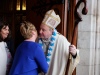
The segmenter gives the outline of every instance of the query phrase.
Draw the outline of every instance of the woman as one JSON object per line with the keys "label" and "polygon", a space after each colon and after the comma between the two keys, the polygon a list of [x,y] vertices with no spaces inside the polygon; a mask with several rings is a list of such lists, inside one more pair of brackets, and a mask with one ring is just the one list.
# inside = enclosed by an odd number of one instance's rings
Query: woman
{"label": "woman", "polygon": [[6,70],[8,73],[8,67],[9,69],[10,62],[12,58],[6,43],[5,40],[6,42],[9,35],[9,24],[5,23],[1,21],[0,22],[0,58],[1,56],[0,61],[0,75],[6,75]]}
{"label": "woman", "polygon": [[37,43],[35,41],[37,37],[37,31],[35,27],[32,23],[25,21],[22,23],[21,24],[20,31],[22,35],[25,39],[18,47],[15,53],[14,59],[9,75],[38,75],[38,69],[40,69],[45,73],[47,73],[48,67],[48,65],[46,61],[44,53],[40,45]]}

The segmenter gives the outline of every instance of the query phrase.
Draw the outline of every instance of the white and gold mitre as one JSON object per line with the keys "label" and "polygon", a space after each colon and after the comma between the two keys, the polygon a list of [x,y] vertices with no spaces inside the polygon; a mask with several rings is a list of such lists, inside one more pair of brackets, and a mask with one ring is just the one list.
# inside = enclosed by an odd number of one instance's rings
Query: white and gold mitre
{"label": "white and gold mitre", "polygon": [[48,26],[54,29],[55,28],[58,26],[61,21],[59,15],[55,15],[57,14],[53,11],[55,10],[50,10],[48,11],[47,11],[44,18],[42,22],[43,24]]}

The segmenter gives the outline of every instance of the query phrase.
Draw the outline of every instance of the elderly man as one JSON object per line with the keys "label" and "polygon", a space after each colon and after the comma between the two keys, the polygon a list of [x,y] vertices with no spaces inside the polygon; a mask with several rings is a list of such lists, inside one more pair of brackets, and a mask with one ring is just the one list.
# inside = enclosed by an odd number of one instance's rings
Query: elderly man
{"label": "elderly man", "polygon": [[[69,54],[71,54],[72,58],[71,60],[74,60],[70,62],[72,63],[69,69],[69,75],[71,75],[71,74],[79,61],[79,50],[77,50],[75,46],[70,44],[66,38],[58,32],[57,31],[55,28],[58,26],[61,21],[59,15],[55,15],[57,14],[53,11],[55,10],[50,10],[48,11],[47,11],[43,20],[40,26],[40,33],[38,42],[39,42],[44,50],[44,52],[46,56],[47,63],[49,64],[49,69],[47,74],[45,75],[64,75],[65,73],[65,72],[67,65]],[[42,75],[41,73],[40,75]]]}

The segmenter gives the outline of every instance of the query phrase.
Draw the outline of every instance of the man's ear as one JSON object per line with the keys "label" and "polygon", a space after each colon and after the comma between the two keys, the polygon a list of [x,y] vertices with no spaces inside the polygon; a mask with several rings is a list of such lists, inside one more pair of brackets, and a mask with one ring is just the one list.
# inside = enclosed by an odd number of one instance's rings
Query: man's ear
{"label": "man's ear", "polygon": [[49,31],[54,32],[54,29],[52,28],[49,29],[51,30]]}
{"label": "man's ear", "polygon": [[54,31],[54,29],[52,29],[52,34]]}

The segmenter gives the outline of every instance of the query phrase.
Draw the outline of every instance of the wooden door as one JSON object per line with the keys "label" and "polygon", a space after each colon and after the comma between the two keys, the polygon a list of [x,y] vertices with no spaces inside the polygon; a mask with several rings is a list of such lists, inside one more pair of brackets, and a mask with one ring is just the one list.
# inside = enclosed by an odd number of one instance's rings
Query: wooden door
{"label": "wooden door", "polygon": [[67,16],[67,14],[66,10],[67,12],[67,7],[65,11],[65,6],[64,2],[65,4],[64,0],[29,0],[31,1],[27,1],[27,6],[28,4],[27,11],[27,20],[31,21],[36,27],[38,31],[39,29],[39,27],[43,19],[44,15],[48,10],[53,9],[54,9],[56,13],[60,15],[61,19],[61,23],[60,24],[57,28],[57,29],[61,34],[66,35],[66,24],[63,22],[65,22],[64,19],[66,17],[66,18],[68,17],[64,15],[66,14],[64,13],[66,13]]}
{"label": "wooden door", "polygon": [[[27,20],[31,21],[36,27],[38,31],[39,29],[39,27],[41,23],[46,12],[51,9],[54,9],[56,13],[60,15],[61,21],[60,26],[59,24],[57,28],[58,32],[59,32],[66,37],[67,37],[69,42],[71,42],[74,24],[74,9],[76,1],[77,0],[33,0],[35,1],[32,0],[31,1],[27,1],[27,6],[28,4],[27,11]],[[76,75],[74,71],[73,75]],[[69,1],[72,3],[67,2]],[[70,4],[69,6],[67,5]]]}

